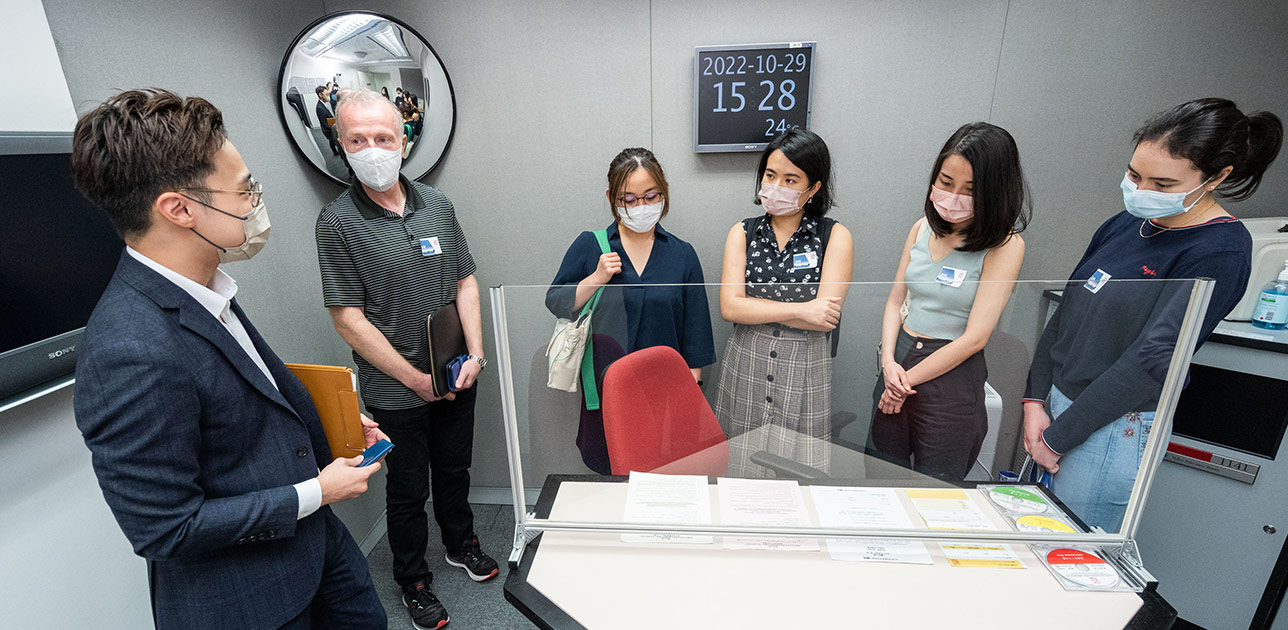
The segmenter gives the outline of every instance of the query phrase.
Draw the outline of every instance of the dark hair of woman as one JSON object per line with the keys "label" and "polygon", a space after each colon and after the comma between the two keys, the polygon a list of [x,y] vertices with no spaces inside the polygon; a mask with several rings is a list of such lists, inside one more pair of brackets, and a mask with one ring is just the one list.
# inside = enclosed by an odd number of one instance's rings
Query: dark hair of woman
{"label": "dark hair of woman", "polygon": [[663,211],[661,216],[665,217],[669,211],[669,186],[663,170],[655,155],[646,148],[628,148],[623,150],[611,161],[607,175],[609,195],[611,201],[610,208],[616,220],[621,220],[617,213],[618,200],[622,195],[627,180],[634,171],[641,168],[645,169],[653,179],[663,196]]}
{"label": "dark hair of woman", "polygon": [[1218,98],[1204,98],[1186,102],[1153,116],[1134,134],[1133,143],[1137,145],[1144,141],[1158,142],[1174,157],[1188,159],[1208,180],[1229,165],[1234,169],[1216,190],[1219,195],[1238,201],[1248,198],[1256,191],[1265,172],[1279,154],[1283,140],[1283,123],[1275,114],[1263,111],[1245,114],[1230,100]]}
{"label": "dark hair of woman", "polygon": [[957,249],[964,252],[984,251],[1005,243],[1011,235],[1024,231],[1031,218],[1030,196],[1022,170],[1017,146],[1011,134],[1001,127],[985,122],[976,122],[963,125],[954,132],[941,148],[931,171],[923,210],[928,223],[936,235],[942,237],[953,232],[955,226],[940,216],[929,197],[929,189],[934,186],[944,162],[950,155],[959,155],[971,165],[973,217],[963,231],[963,242]]}
{"label": "dark hair of woman", "polygon": [[390,99],[390,96],[387,87],[381,87],[381,93],[386,99]]}
{"label": "dark hair of woman", "polygon": [[755,190],[757,196],[753,203],[760,204],[758,195],[770,155],[776,150],[781,150],[786,158],[804,172],[810,186],[820,182],[819,190],[804,205],[804,216],[818,218],[824,216],[835,204],[832,183],[832,168],[829,149],[821,137],[815,133],[797,126],[774,138],[763,151],[758,165]]}

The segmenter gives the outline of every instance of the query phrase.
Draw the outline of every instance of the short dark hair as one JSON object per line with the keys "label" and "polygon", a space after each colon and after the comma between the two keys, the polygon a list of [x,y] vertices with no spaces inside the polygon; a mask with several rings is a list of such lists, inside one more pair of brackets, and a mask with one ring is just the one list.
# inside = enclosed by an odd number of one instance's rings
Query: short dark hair
{"label": "short dark hair", "polygon": [[669,211],[669,185],[662,167],[654,154],[648,149],[636,147],[622,150],[611,161],[607,176],[610,201],[610,210],[616,220],[620,220],[617,211],[617,199],[628,177],[635,171],[642,168],[646,170],[653,178],[663,196],[663,211],[660,217],[665,217]]}
{"label": "short dark hair", "polygon": [[1250,197],[1257,189],[1265,172],[1278,155],[1283,142],[1283,123],[1275,114],[1263,111],[1244,114],[1230,99],[1204,98],[1183,103],[1151,117],[1133,136],[1135,146],[1145,141],[1158,141],[1172,156],[1189,160],[1208,179],[1230,165],[1234,168],[1219,187],[1218,194],[1237,201]]}
{"label": "short dark hair", "polygon": [[328,89],[324,86],[320,85],[316,87],[315,92],[316,95],[320,96],[324,93],[328,91]]}
{"label": "short dark hair", "polygon": [[821,137],[815,133],[797,126],[774,138],[763,151],[758,164],[755,189],[757,196],[753,203],[760,204],[759,192],[769,156],[776,150],[782,150],[786,158],[803,171],[812,187],[816,181],[820,183],[819,189],[805,206],[803,215],[816,218],[824,216],[835,204],[832,183],[832,167],[829,149]]}
{"label": "short dark hair", "polygon": [[933,232],[942,237],[952,233],[954,226],[939,215],[929,197],[930,188],[934,185],[944,162],[950,155],[959,155],[971,165],[973,217],[964,231],[963,243],[956,249],[965,252],[984,251],[1002,244],[1013,234],[1024,231],[1031,218],[1030,194],[1022,170],[1017,146],[1011,134],[1001,127],[985,122],[976,122],[963,125],[954,132],[942,147],[931,170],[924,207],[925,216]]}
{"label": "short dark hair", "polygon": [[196,97],[181,97],[167,90],[151,88],[121,92],[81,117],[75,126],[71,159],[72,173],[77,189],[88,199],[106,212],[118,233],[124,238],[144,234],[150,226],[151,209],[157,197],[164,192],[200,187],[215,168],[213,158],[227,140],[221,112],[207,100]]}

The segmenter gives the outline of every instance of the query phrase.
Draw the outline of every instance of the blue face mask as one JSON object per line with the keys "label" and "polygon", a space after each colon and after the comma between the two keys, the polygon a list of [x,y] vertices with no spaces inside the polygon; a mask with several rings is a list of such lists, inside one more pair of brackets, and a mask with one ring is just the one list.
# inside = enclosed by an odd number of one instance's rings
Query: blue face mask
{"label": "blue face mask", "polygon": [[1203,187],[1210,180],[1206,180],[1197,187],[1188,192],[1180,193],[1166,193],[1158,191],[1139,190],[1136,184],[1125,173],[1121,186],[1125,209],[1134,216],[1144,219],[1154,219],[1177,215],[1189,211],[1201,199],[1202,195],[1188,206],[1184,206],[1184,198],[1189,194]]}

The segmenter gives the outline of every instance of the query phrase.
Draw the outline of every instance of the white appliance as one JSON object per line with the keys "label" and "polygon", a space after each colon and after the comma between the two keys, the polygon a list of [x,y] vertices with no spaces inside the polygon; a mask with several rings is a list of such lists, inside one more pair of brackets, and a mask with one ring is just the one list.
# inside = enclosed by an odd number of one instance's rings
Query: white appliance
{"label": "white appliance", "polygon": [[985,402],[988,424],[988,430],[975,464],[965,479],[973,481],[992,481],[991,471],[993,467],[997,449],[1003,405],[1002,397],[986,382],[984,386],[985,394]]}
{"label": "white appliance", "polygon": [[1276,278],[1288,259],[1288,232],[1280,232],[1281,228],[1288,226],[1288,217],[1269,217],[1241,220],[1252,235],[1253,240],[1251,273],[1248,285],[1243,297],[1234,310],[1224,318],[1228,321],[1250,321],[1261,289],[1267,283]]}

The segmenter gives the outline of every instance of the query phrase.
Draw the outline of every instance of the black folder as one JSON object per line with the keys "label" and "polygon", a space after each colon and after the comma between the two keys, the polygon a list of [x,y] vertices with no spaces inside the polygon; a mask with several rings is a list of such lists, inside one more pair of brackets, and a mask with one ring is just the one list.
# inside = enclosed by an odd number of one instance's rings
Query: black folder
{"label": "black folder", "polygon": [[452,384],[448,381],[447,364],[457,357],[468,353],[463,330],[459,317],[456,303],[453,301],[430,314],[427,323],[429,347],[429,371],[431,375],[434,395],[441,397],[450,393]]}

